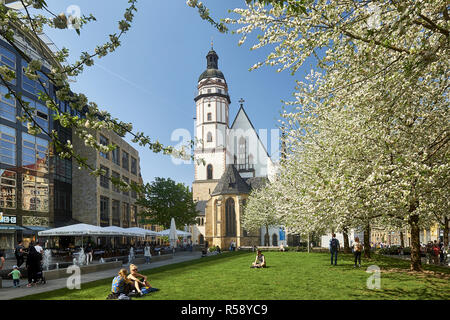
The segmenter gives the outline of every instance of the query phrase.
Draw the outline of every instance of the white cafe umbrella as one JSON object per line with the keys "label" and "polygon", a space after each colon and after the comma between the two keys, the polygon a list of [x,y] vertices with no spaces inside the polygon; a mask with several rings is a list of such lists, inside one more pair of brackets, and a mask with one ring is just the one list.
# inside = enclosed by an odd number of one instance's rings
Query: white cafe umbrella
{"label": "white cafe umbrella", "polygon": [[137,227],[134,227],[125,229],[131,232],[137,232],[135,233],[139,235],[138,236],[144,237],[147,235],[152,236],[156,236],[160,235],[158,233],[154,231],[141,228]]}
{"label": "white cafe umbrella", "polygon": [[169,235],[169,240],[172,248],[177,246],[177,243],[178,237],[175,223],[175,219],[173,217],[171,220],[171,225]]}
{"label": "white cafe umbrella", "polygon": [[95,236],[116,235],[118,233],[116,232],[104,230],[104,228],[92,225],[84,224],[77,224],[75,225],[71,225],[63,227],[38,232],[38,236],[84,236],[88,235]]}
{"label": "white cafe umbrella", "polygon": [[132,237],[137,236],[141,236],[134,232],[127,230],[129,229],[119,227],[117,226],[109,226],[107,227],[103,227],[104,230],[113,234],[110,235],[121,236],[130,236]]}
{"label": "white cafe umbrella", "polygon": [[71,225],[63,227],[38,232],[38,236],[81,236],[82,240],[82,246],[83,244],[83,236],[98,236],[117,235],[121,235],[115,231],[108,231],[101,227],[87,224],[74,224],[76,225]]}
{"label": "white cafe umbrella", "polygon": [[[189,232],[178,230],[176,230],[177,236],[190,236],[193,235]],[[168,229],[158,232],[158,235],[163,236],[169,236],[170,232],[170,229]]]}

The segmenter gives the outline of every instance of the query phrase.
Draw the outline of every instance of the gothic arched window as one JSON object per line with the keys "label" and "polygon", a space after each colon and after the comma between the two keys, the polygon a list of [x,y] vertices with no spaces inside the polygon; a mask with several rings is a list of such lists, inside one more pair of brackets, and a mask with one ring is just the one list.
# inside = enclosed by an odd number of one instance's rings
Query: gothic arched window
{"label": "gothic arched window", "polygon": [[212,180],[213,178],[213,167],[210,163],[207,167],[207,178],[208,180]]}
{"label": "gothic arched window", "polygon": [[272,246],[278,246],[278,238],[276,234],[274,233],[272,236]]}
{"label": "gothic arched window", "polygon": [[209,132],[207,134],[207,142],[212,142],[213,140],[212,134],[213,133]]}
{"label": "gothic arched window", "polygon": [[238,151],[238,157],[239,169],[244,169],[246,168],[247,156],[246,158],[247,148],[246,139],[243,137],[242,136],[239,140]]}
{"label": "gothic arched window", "polygon": [[236,220],[235,207],[235,203],[233,199],[229,198],[226,202],[225,207],[225,211],[226,231],[226,236],[236,236]]}

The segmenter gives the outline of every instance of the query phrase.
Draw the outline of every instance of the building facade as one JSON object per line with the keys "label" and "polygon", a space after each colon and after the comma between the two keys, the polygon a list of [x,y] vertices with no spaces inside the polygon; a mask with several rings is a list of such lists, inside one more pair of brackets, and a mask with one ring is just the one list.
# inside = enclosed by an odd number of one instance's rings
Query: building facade
{"label": "building facade", "polygon": [[28,64],[17,51],[4,38],[0,37],[0,64],[16,71],[16,78],[7,83],[0,80],[0,249],[11,255],[18,239],[29,242],[38,240],[38,231],[79,223],[86,223],[101,226],[116,225],[126,227],[137,226],[137,208],[135,204],[137,196],[134,191],[125,192],[114,187],[107,179],[93,177],[85,170],[78,170],[77,164],[70,159],[63,159],[54,154],[49,136],[44,133],[34,136],[28,134],[27,124],[15,118],[22,116],[22,109],[19,103],[12,95],[8,95],[8,87],[20,96],[35,109],[32,115],[35,121],[47,132],[56,131],[61,141],[72,141],[75,151],[87,159],[96,168],[104,167],[108,174],[128,182],[142,184],[138,152],[116,134],[108,132],[96,133],[99,143],[116,144],[119,148],[107,155],[86,147],[69,129],[61,126],[58,121],[54,121],[51,111],[39,99],[39,92],[47,92],[57,103],[60,111],[83,117],[82,113],[71,109],[69,104],[56,100],[55,89],[45,74],[58,62],[54,60],[49,39],[44,35],[36,36],[23,33],[17,29],[14,44],[33,59],[43,61],[43,70],[39,74],[43,87],[38,80],[29,80],[22,71]]}
{"label": "building facade", "polygon": [[[61,130],[52,120],[52,115],[49,109],[38,98],[39,92],[46,92],[54,98],[54,88],[43,72],[38,73],[43,86],[39,81],[28,79],[22,70],[27,67],[27,63],[17,51],[4,38],[0,37],[0,64],[16,71],[16,78],[9,82],[0,81],[0,196],[0,247],[8,253],[12,251],[17,239],[35,240],[38,231],[44,230],[52,226],[63,217],[70,215],[71,191],[70,171],[62,173],[61,168],[62,162],[52,155],[53,149],[48,136],[44,133],[34,136],[28,134],[27,123],[20,122],[17,118],[22,116],[22,108],[13,95],[8,95],[9,89],[21,96],[23,101],[33,107],[32,117],[44,131],[49,132],[53,130],[61,132],[61,136],[71,139],[71,134],[64,135]],[[42,39],[29,35],[24,34],[16,29],[14,44],[21,50],[26,52],[33,59],[43,61],[43,71],[48,71],[55,62],[49,49]],[[65,190],[64,201],[65,205],[63,209],[55,201],[55,194],[62,195]],[[69,179],[62,183],[60,177],[69,175]],[[44,51],[35,49],[42,46]],[[59,108],[66,107],[60,103]]]}
{"label": "building facade", "polygon": [[88,170],[80,169],[74,161],[72,169],[74,173],[72,178],[73,182],[72,190],[73,194],[73,210],[72,215],[73,219],[84,223],[106,227],[104,226],[136,227],[138,223],[137,215],[138,209],[135,203],[137,199],[137,193],[133,190],[126,191],[122,190],[108,179],[110,177],[116,178],[128,183],[138,185],[142,184],[139,153],[118,135],[112,132],[92,132],[100,143],[106,145],[112,144],[118,146],[115,150],[107,154],[99,152],[94,152],[91,147],[87,147],[81,139],[74,137],[73,144],[74,148],[80,156],[87,158],[89,165],[95,168],[103,169],[107,173],[103,176],[97,177],[91,175]]}
{"label": "building facade", "polygon": [[[241,217],[248,197],[252,189],[260,187],[269,181],[274,174],[275,166],[244,108],[243,100],[240,101],[240,108],[231,125],[229,115],[231,101],[226,80],[223,74],[218,67],[219,56],[212,48],[207,55],[207,68],[199,78],[197,87],[198,93],[195,99],[196,106],[195,111],[195,132],[197,143],[194,153],[196,159],[195,166],[195,180],[192,187],[194,200],[197,201],[197,209],[200,213],[198,218],[199,224],[192,229],[194,243],[202,244],[205,240],[211,245],[228,248],[232,240],[238,246],[247,246],[260,245],[261,231],[251,233],[243,229]],[[279,234],[279,227],[271,228],[277,238]]]}

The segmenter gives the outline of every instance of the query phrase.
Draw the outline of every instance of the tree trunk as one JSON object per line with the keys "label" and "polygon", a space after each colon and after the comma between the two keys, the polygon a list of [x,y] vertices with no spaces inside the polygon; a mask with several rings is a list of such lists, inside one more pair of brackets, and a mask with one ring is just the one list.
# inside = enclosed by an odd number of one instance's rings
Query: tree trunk
{"label": "tree trunk", "polygon": [[345,228],[343,228],[344,247],[344,253],[349,253],[351,252],[349,244],[348,229],[346,226]]}
{"label": "tree trunk", "polygon": [[404,244],[404,236],[403,231],[400,231],[400,235],[401,247],[404,248],[405,247]]}
{"label": "tree trunk", "polygon": [[308,247],[307,252],[310,253],[310,234],[308,233],[307,245]]}
{"label": "tree trunk", "polygon": [[364,257],[366,258],[370,258],[371,256],[370,235],[370,222],[368,222],[365,228],[364,233]]}
{"label": "tree trunk", "polygon": [[448,217],[445,217],[444,220],[444,232],[443,239],[445,248],[448,248],[449,242],[449,221]]}
{"label": "tree trunk", "polygon": [[411,235],[411,270],[416,271],[422,271],[421,259],[420,250],[420,235],[419,220],[419,216],[417,215],[413,215],[409,220],[410,229]]}

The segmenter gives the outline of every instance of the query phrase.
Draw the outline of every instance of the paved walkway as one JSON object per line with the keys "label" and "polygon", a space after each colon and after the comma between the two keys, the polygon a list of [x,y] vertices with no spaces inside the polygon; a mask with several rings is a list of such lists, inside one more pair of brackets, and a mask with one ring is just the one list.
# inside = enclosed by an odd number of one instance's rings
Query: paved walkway
{"label": "paved walkway", "polygon": [[[14,288],[12,280],[3,280],[3,288],[0,288],[0,300],[8,300],[45,292],[52,291],[66,287],[67,278],[61,279],[49,280],[45,285],[39,285],[30,288],[26,287],[27,283],[27,279],[21,279],[19,288]],[[201,258],[201,252],[180,252],[175,255],[173,259],[169,259],[157,262],[153,262],[149,264],[138,264],[139,271],[151,269],[163,266],[197,259]],[[85,274],[81,276],[81,284],[108,278],[112,280],[113,277],[117,275],[118,270],[114,269]],[[105,299],[108,294],[108,292],[105,292]],[[124,265],[126,268],[128,265]]]}

